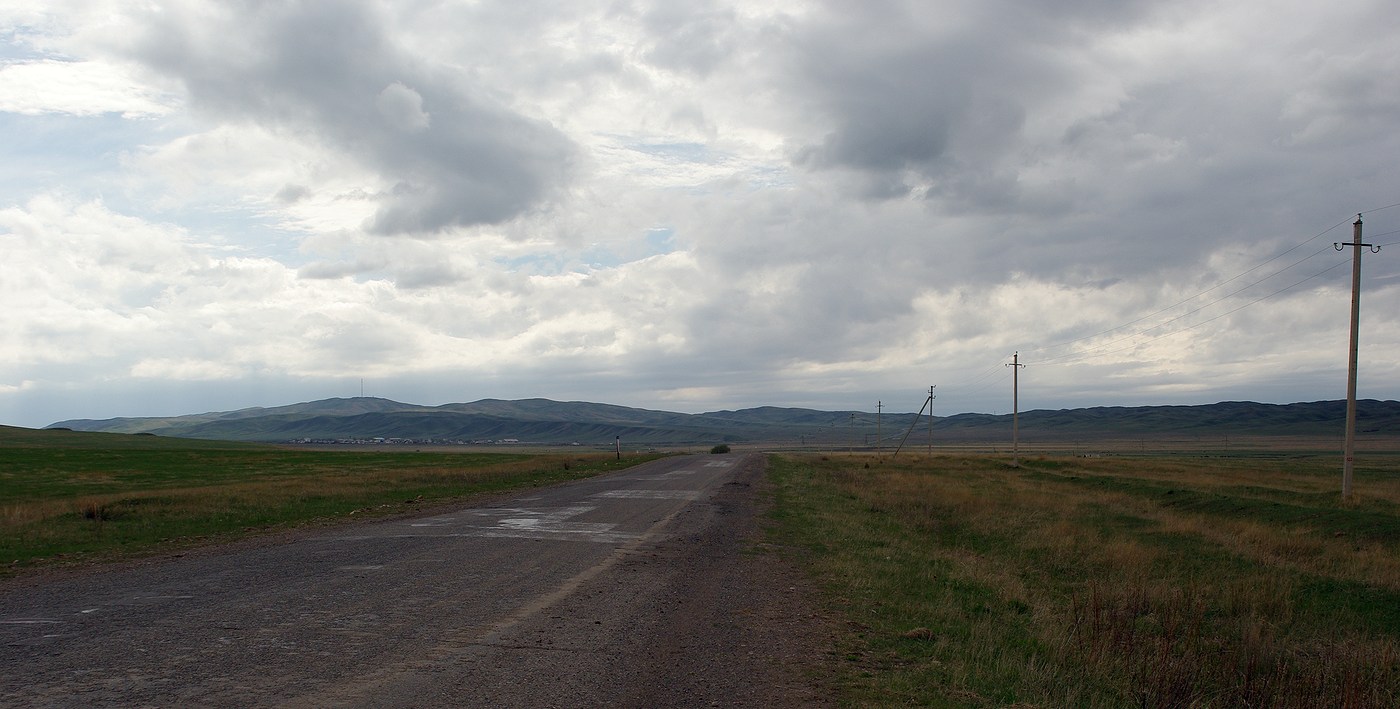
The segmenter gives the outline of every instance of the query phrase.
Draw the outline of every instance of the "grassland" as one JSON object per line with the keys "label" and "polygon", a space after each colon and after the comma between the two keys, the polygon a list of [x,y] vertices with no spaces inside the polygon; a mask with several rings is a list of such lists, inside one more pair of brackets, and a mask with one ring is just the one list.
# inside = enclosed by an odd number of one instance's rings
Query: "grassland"
{"label": "grassland", "polygon": [[794,551],[818,582],[830,611],[846,628],[838,657],[846,706],[1197,707],[1400,707],[1400,459],[1374,455],[1357,462],[1357,502],[1341,503],[1338,456],[1158,457],[1034,458],[1012,468],[1003,457],[961,455],[887,458],[833,454],[774,457],[770,468],[776,486],[774,539]]}
{"label": "grassland", "polygon": [[56,561],[97,560],[128,557],[313,523],[403,512],[418,506],[585,477],[631,465],[656,456],[615,458],[612,454],[555,455],[520,453],[318,451],[135,435],[41,431],[0,427],[0,576]]}

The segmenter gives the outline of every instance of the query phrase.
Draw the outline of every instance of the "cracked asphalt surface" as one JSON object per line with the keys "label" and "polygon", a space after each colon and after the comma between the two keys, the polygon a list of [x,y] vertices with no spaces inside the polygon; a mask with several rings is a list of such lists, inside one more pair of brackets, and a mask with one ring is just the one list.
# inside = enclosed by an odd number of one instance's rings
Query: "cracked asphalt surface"
{"label": "cracked asphalt surface", "polygon": [[0,706],[570,707],[823,706],[829,703],[825,666],[830,633],[808,602],[799,574],[756,546],[762,455],[670,457],[612,474],[426,516],[317,529],[283,540],[13,582],[0,591]]}

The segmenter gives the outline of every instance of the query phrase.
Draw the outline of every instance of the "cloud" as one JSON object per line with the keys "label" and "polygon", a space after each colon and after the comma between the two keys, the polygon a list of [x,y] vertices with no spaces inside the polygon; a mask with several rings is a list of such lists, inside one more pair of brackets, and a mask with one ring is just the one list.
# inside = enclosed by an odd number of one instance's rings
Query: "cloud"
{"label": "cloud", "polygon": [[575,148],[569,139],[543,121],[520,113],[470,86],[470,73],[426,66],[391,34],[392,19],[376,4],[283,3],[192,3],[142,16],[126,53],[152,70],[182,83],[195,113],[214,123],[250,123],[292,139],[352,156],[375,175],[377,208],[365,227],[379,234],[422,233],[501,222],[548,202],[569,178]]}
{"label": "cloud", "polygon": [[[621,359],[678,341],[665,313],[680,304],[674,283],[685,280],[693,267],[685,256],[658,256],[598,275],[510,276],[485,283],[442,275],[469,264],[444,259],[441,241],[410,241],[384,251],[384,268],[396,274],[396,281],[334,278],[327,272],[308,279],[272,259],[232,256],[178,228],[121,216],[96,203],[70,203],[42,197],[23,207],[0,211],[0,227],[8,255],[3,271],[4,296],[14,305],[0,349],[10,364],[66,381],[82,380],[88,367],[117,368],[126,377],[210,382],[248,376],[333,377],[347,373],[373,376],[464,368],[493,373],[519,368],[523,362],[549,362],[553,368],[613,368]],[[77,363],[84,366],[61,374],[59,367]]]}
{"label": "cloud", "polygon": [[647,61],[655,65],[678,71],[706,75],[735,55],[742,39],[739,14],[735,9],[716,2],[694,2],[681,5],[670,3],[657,3],[646,9],[640,20],[651,40],[651,45],[645,55]]}
{"label": "cloud", "polygon": [[386,86],[376,99],[376,104],[382,116],[391,126],[406,132],[417,132],[428,128],[431,122],[430,116],[422,110],[422,96],[412,89],[397,81]]}
{"label": "cloud", "polygon": [[[1395,204],[1400,19],[1381,1],[1347,0],[1325,6],[1086,0],[1042,6],[1003,2],[794,2],[424,3],[184,3],[162,8],[59,0],[0,12],[17,39],[0,80],[24,92],[54,71],[49,94],[6,94],[4,158],[17,169],[0,186],[1,285],[9,299],[0,403],[24,417],[82,387],[211,409],[198,394],[249,404],[357,393],[360,376],[379,383],[372,393],[429,402],[485,396],[549,396],[698,410],[765,404],[868,408],[873,400],[916,409],[928,384],[939,384],[939,411],[1008,409],[1005,356],[1023,354],[1023,407],[1335,398],[1345,333],[1346,255],[1330,251],[1357,211]],[[1362,390],[1393,397],[1400,332],[1389,310],[1400,275],[1388,249],[1366,259]],[[1367,237],[1390,244],[1400,208],[1367,212]]]}
{"label": "cloud", "polygon": [[203,360],[160,358],[151,358],[138,361],[131,367],[130,376],[139,379],[157,379],[165,381],[214,381],[231,379],[247,374],[244,370],[217,362]]}
{"label": "cloud", "polygon": [[130,68],[99,61],[65,61],[43,59],[35,61],[20,61],[0,65],[0,111],[31,115],[54,113],[84,116],[114,113],[127,118],[150,118],[169,114],[179,106],[175,97],[155,89],[146,81],[137,78]]}

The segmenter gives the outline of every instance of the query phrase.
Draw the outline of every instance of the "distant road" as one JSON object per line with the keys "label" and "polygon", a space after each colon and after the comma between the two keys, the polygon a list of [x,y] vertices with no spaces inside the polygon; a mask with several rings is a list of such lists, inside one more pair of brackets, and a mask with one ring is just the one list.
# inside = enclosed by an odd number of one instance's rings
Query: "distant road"
{"label": "distant road", "polygon": [[762,457],[729,455],[662,459],[612,475],[584,480],[433,516],[351,525],[308,532],[289,542],[261,544],[7,584],[0,593],[0,706],[464,706],[499,707],[820,706],[826,693],[813,685],[823,646],[822,630],[804,602],[800,584],[769,557],[748,553],[755,524],[753,487],[762,480]]}

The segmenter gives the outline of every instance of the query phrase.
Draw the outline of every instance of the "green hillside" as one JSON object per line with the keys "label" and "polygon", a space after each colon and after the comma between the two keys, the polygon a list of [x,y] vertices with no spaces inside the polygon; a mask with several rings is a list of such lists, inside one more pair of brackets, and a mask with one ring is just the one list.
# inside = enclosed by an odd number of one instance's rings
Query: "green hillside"
{"label": "green hillside", "polygon": [[[770,407],[688,414],[584,402],[560,402],[543,399],[507,401],[493,399],[429,407],[375,398],[332,399],[285,406],[172,417],[64,421],[52,425],[75,430],[237,441],[285,442],[302,440],[389,439],[450,443],[512,440],[526,443],[608,445],[620,437],[631,445],[688,445],[700,443],[795,443],[840,446],[894,445],[912,425],[925,432],[928,419],[910,414],[886,414],[878,418],[874,413]],[[1084,442],[1107,439],[1192,438],[1200,440],[1233,436],[1341,437],[1345,411],[1343,401],[1277,405],[1241,401],[1195,406],[1103,407],[1021,412],[1019,438],[1028,443]],[[1012,416],[969,413],[933,419],[934,438],[943,443],[989,444],[1010,439]],[[1358,431],[1364,435],[1393,435],[1400,431],[1400,402],[1367,400],[1358,403]]]}

